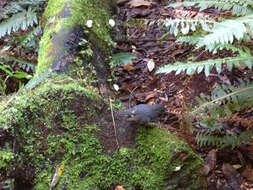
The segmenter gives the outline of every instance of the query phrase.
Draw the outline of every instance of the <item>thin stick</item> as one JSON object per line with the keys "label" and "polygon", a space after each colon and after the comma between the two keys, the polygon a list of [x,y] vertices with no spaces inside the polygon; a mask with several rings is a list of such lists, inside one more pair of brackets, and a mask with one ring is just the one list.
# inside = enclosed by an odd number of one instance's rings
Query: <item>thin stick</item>
{"label": "thin stick", "polygon": [[117,138],[117,134],[115,122],[114,117],[112,105],[112,100],[109,98],[111,113],[113,123],[114,131],[115,138],[116,140],[117,148],[120,149],[119,143]]}
{"label": "thin stick", "polygon": [[132,96],[133,92],[139,87],[135,87],[131,92],[129,89],[130,95],[128,103],[128,109],[131,108],[131,102],[133,95]]}

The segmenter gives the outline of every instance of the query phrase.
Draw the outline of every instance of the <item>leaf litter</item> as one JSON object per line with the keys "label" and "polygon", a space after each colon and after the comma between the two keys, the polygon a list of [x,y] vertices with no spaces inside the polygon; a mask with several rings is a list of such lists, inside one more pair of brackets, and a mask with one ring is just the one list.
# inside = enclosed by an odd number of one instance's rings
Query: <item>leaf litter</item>
{"label": "leaf litter", "polygon": [[[220,77],[211,76],[206,78],[203,72],[197,75],[188,76],[184,74],[174,75],[173,73],[166,75],[162,74],[156,75],[155,73],[158,68],[166,64],[172,64],[177,61],[185,61],[187,56],[194,56],[196,61],[219,58],[230,56],[234,56],[233,52],[226,50],[220,51],[214,55],[202,49],[195,50],[193,46],[178,42],[176,43],[176,37],[172,36],[164,36],[165,30],[156,24],[150,25],[151,22],[159,19],[170,18],[175,18],[184,16],[191,17],[207,17],[216,20],[221,16],[227,16],[232,14],[228,11],[224,12],[211,8],[200,12],[193,8],[188,8],[178,7],[174,9],[165,7],[168,1],[158,0],[118,0],[119,11],[118,18],[124,25],[122,33],[126,38],[114,40],[117,42],[116,51],[120,52],[124,51],[134,53],[137,58],[131,61],[130,66],[116,67],[115,74],[119,88],[118,95],[127,107],[142,103],[152,104],[155,103],[163,104],[166,108],[165,114],[159,121],[163,127],[176,134],[178,137],[183,139],[207,161],[203,172],[208,176],[208,188],[212,189],[224,189],[228,188],[233,189],[237,188],[251,190],[253,189],[252,175],[253,161],[248,155],[253,155],[253,149],[249,147],[240,147],[237,151],[231,153],[231,148],[226,148],[221,151],[217,151],[209,147],[199,147],[196,142],[194,133],[187,127],[181,129],[179,120],[181,114],[188,110],[187,105],[194,106],[196,103],[194,98],[202,93],[208,94],[213,87],[219,82],[226,82],[235,81],[243,77],[244,74],[253,80],[253,73],[249,71],[234,70],[233,75],[225,70]],[[242,164],[242,157],[246,161]],[[162,36],[165,39],[161,40]],[[240,168],[235,167],[240,165]]]}

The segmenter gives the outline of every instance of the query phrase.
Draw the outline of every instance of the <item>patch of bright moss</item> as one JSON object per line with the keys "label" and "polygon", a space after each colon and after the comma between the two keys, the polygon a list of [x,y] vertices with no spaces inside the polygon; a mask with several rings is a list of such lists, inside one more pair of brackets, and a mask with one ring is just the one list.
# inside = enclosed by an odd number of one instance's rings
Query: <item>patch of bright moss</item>
{"label": "patch of bright moss", "polygon": [[[69,132],[73,130],[78,131],[78,129],[82,120],[92,121],[97,113],[98,108],[101,106],[102,100],[100,97],[93,92],[80,86],[79,82],[73,82],[70,77],[62,75],[53,79],[40,87],[25,93],[20,93],[9,100],[6,104],[1,106],[0,127],[13,135],[18,134],[15,138],[19,147],[19,153],[15,159],[18,160],[19,166],[26,165],[34,166],[39,171],[41,168],[41,164],[51,164],[48,160],[48,158],[53,158],[56,150],[48,148],[47,139],[51,135],[55,136],[59,133]],[[0,154],[0,166],[1,172],[4,172],[3,167],[7,170],[12,157],[12,152],[1,151]],[[80,115],[78,108],[79,104],[82,111],[83,115]],[[86,107],[82,107],[82,103],[86,105]],[[90,106],[87,102],[91,103]]]}
{"label": "patch of bright moss", "polygon": [[14,158],[14,154],[13,152],[0,150],[0,170],[4,170],[6,171],[10,169],[11,163],[12,162]]}
{"label": "patch of bright moss", "polygon": [[52,60],[52,57],[50,57],[50,50],[52,50],[53,46],[52,42],[51,41],[51,36],[52,30],[48,29],[50,28],[45,28],[43,36],[40,42],[40,49],[38,57],[38,66],[37,66],[35,75],[37,75],[41,73],[50,67],[50,64]]}
{"label": "patch of bright moss", "polygon": [[54,1],[56,0],[52,0],[50,1],[49,1],[46,9],[43,15],[43,17],[46,17],[44,18],[49,19],[50,17],[54,17],[61,12],[64,7],[65,3],[69,0],[60,0]]}
{"label": "patch of bright moss", "polygon": [[[138,144],[136,148],[123,148],[112,156],[108,156],[104,154],[97,138],[94,134],[99,129],[95,126],[86,126],[76,131],[72,131],[72,134],[68,133],[62,135],[51,137],[49,140],[53,146],[51,148],[58,152],[64,150],[64,155],[60,161],[61,163],[65,163],[65,167],[63,173],[59,182],[55,189],[60,189],[64,186],[68,189],[91,189],[100,190],[113,188],[117,185],[121,185],[128,189],[159,190],[165,189],[165,187],[182,178],[187,176],[189,181],[189,185],[188,189],[200,189],[198,168],[202,165],[201,159],[194,154],[187,145],[161,129],[143,129],[138,137]],[[186,160],[182,161],[172,158],[179,152],[185,152],[187,156]],[[36,181],[37,187],[44,187],[49,183],[38,178]],[[179,172],[176,177],[167,178],[171,175],[176,175],[175,168],[180,166],[183,169]],[[50,173],[47,169],[52,178],[55,168],[51,168]],[[42,188],[37,188],[37,190],[42,190]]]}
{"label": "patch of bright moss", "polygon": [[36,190],[41,190],[48,189],[51,180],[56,168],[60,164],[64,164],[65,167],[58,183],[54,189],[59,190],[65,187],[70,190],[77,189],[107,190],[113,188],[117,185],[121,185],[130,190],[136,189],[149,190],[165,190],[168,185],[174,189],[188,189],[180,186],[181,181],[188,179],[186,183],[189,190],[201,189],[199,178],[200,174],[199,169],[202,164],[202,160],[184,143],[173,136],[163,129],[157,128],[150,129],[144,128],[141,129],[137,138],[137,144],[135,148],[122,148],[117,152],[110,156],[104,153],[103,149],[97,136],[97,131],[103,129],[96,126],[97,118],[102,119],[103,115],[100,110],[103,104],[103,100],[93,92],[82,87],[78,82],[74,82],[71,78],[63,75],[51,80],[26,94],[20,94],[7,104],[0,118],[0,128],[6,128],[6,126],[16,134],[16,140],[20,147],[17,156],[20,166],[27,165],[34,168],[36,176],[34,183]]}
{"label": "patch of bright moss", "polygon": [[52,52],[53,46],[53,45],[51,41],[52,34],[60,30],[60,28],[64,26],[63,23],[65,22],[61,21],[65,19],[58,19],[59,15],[58,14],[62,11],[63,11],[66,0],[58,0],[56,1],[52,0],[50,1],[49,1],[45,11],[44,10],[43,18],[44,32],[43,36],[40,42],[40,49],[38,57],[38,65],[36,69],[36,74],[34,75],[37,75],[42,72],[43,72],[51,66],[50,63],[52,62],[52,58],[50,55],[51,50]]}
{"label": "patch of bright moss", "polygon": [[[83,27],[88,33],[89,39],[92,43],[106,52],[110,52],[109,48],[113,45],[113,42],[110,36],[110,32],[111,28],[109,24],[110,14],[109,15],[108,1],[102,0],[92,0],[94,1],[86,0],[75,0],[71,5],[71,11],[73,22]],[[88,20],[92,20],[93,22],[91,29],[87,27],[86,24]]]}

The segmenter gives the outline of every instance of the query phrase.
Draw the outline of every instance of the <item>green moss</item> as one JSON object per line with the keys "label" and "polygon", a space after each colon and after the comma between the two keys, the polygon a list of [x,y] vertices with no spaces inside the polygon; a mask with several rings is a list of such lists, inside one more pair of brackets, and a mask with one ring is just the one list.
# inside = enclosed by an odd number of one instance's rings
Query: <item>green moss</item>
{"label": "green moss", "polygon": [[[188,189],[200,189],[198,168],[203,164],[200,158],[195,155],[186,144],[180,141],[162,129],[143,129],[138,137],[138,144],[136,148],[123,148],[112,156],[108,156],[104,154],[97,138],[94,134],[98,130],[96,126],[86,126],[76,131],[72,130],[72,134],[68,133],[59,136],[55,136],[49,140],[53,146],[51,148],[57,151],[64,151],[64,155],[60,161],[65,163],[65,167],[63,173],[59,182],[55,189],[60,189],[64,186],[68,189],[91,189],[98,190],[109,189],[117,185],[121,185],[128,189],[159,190],[165,189],[165,185],[170,185],[188,175],[189,184]],[[176,153],[185,152],[186,156],[184,161],[175,158]],[[179,166],[183,168],[180,172],[175,172],[175,168]],[[51,178],[54,173],[55,168],[51,168]],[[37,184],[46,183],[37,179]],[[175,175],[176,177],[167,178],[169,175]],[[41,187],[36,190],[42,190],[44,186]]]}
{"label": "green moss", "polygon": [[49,189],[49,185],[51,181],[50,175],[47,174],[52,171],[49,169],[53,167],[48,165],[50,164],[46,163],[44,164],[46,164],[44,169],[42,169],[38,175],[36,177],[36,181],[39,181],[39,183],[35,183],[35,189],[42,189],[40,190],[45,189],[43,190],[48,189]]}
{"label": "green moss", "polygon": [[[0,128],[7,128],[15,134],[20,148],[17,157],[20,167],[27,165],[34,168],[36,176],[34,183],[37,190],[47,189],[58,165],[63,163],[65,167],[58,183],[55,188],[61,190],[64,186],[67,189],[82,189],[105,190],[113,188],[117,185],[121,185],[130,190],[136,189],[149,190],[164,190],[166,186],[175,187],[172,189],[188,189],[179,185],[182,180],[187,179],[185,183],[189,189],[200,189],[199,174],[199,168],[203,164],[201,159],[184,143],[173,136],[163,129],[157,128],[142,128],[139,132],[137,139],[137,144],[135,148],[122,148],[117,152],[110,156],[104,153],[103,149],[97,136],[97,131],[104,129],[95,124],[105,118],[102,112],[100,111],[104,101],[93,92],[83,87],[77,82],[75,82],[69,77],[63,75],[49,81],[45,84],[25,94],[20,94],[8,102],[0,117]],[[10,162],[12,156],[8,154],[8,159],[4,159],[2,166],[6,168]]]}
{"label": "green moss", "polygon": [[0,170],[3,170],[8,171],[10,168],[12,160],[13,162],[14,157],[14,153],[9,151],[4,151],[0,150]]}
{"label": "green moss", "polygon": [[50,17],[54,17],[56,16],[61,12],[64,7],[65,3],[69,0],[58,0],[56,1],[52,0],[50,1],[49,1],[46,9],[43,15],[43,16],[47,21]]}
{"label": "green moss", "polygon": [[59,14],[63,9],[66,2],[66,0],[62,0],[52,1],[52,0],[48,2],[48,5],[43,15],[43,25],[47,25],[48,26],[44,26],[44,33],[42,38],[40,42],[40,49],[38,59],[38,65],[36,69],[36,75],[44,71],[50,67],[50,63],[52,62],[52,58],[50,54],[53,49],[53,45],[51,41],[52,34],[60,30],[60,28],[64,26],[63,24],[65,19],[59,19],[60,15]]}
{"label": "green moss", "polygon": [[[47,164],[52,165],[50,159],[55,159],[60,155],[57,155],[55,148],[58,148],[62,151],[62,147],[59,147],[51,141],[46,141],[52,138],[56,139],[58,133],[77,131],[83,121],[92,121],[97,113],[97,112],[91,110],[97,110],[101,105],[102,99],[93,92],[85,88],[81,87],[79,83],[75,82],[68,77],[62,75],[43,85],[41,87],[29,92],[21,93],[15,97],[11,97],[7,104],[1,107],[0,128],[7,130],[12,134],[10,135],[19,134],[15,138],[19,145],[19,152],[14,160],[18,160],[19,167],[23,167],[25,165],[33,166],[36,171],[41,171],[41,166]],[[10,152],[2,151],[0,154],[0,175],[4,175],[10,163],[11,159],[14,154]],[[67,139],[62,138],[60,142],[67,144]],[[82,108],[82,103],[88,105],[88,102],[93,103],[88,106]],[[80,115],[78,107],[79,105],[83,115]],[[65,154],[64,152],[59,152],[59,154]]]}
{"label": "green moss", "polygon": [[[109,16],[109,11],[108,2],[99,0],[92,0],[94,1],[86,0],[76,0],[71,4],[72,12],[71,10],[73,22],[81,26],[83,26],[84,30],[88,32],[89,40],[91,43],[100,48],[106,53],[110,53],[110,49],[113,44],[114,44],[110,36],[110,32],[111,28],[109,24],[110,14]],[[86,24],[88,20],[92,20],[93,22],[91,29],[87,27]]]}
{"label": "green moss", "polygon": [[51,41],[51,36],[52,30],[48,29],[50,28],[45,28],[43,37],[42,38],[40,42],[40,49],[38,57],[38,63],[39,63],[36,69],[36,71],[35,75],[39,75],[37,74],[41,73],[50,67],[50,64],[52,60],[52,57],[50,57],[50,51],[52,50],[53,46],[52,42]]}
{"label": "green moss", "polygon": [[[29,129],[32,130],[36,124],[43,122],[43,127],[51,128],[52,122],[52,118],[57,111],[61,111],[62,107],[67,106],[67,104],[71,102],[74,96],[78,96],[85,98],[95,103],[90,107],[95,107],[97,102],[101,102],[100,97],[90,90],[82,87],[79,82],[74,82],[73,79],[65,75],[62,75],[47,81],[47,83],[34,90],[28,92],[24,91],[18,94],[19,95],[10,96],[6,103],[2,102],[1,107],[0,128],[13,130],[13,126],[12,123],[17,123],[21,126],[25,126],[25,128],[20,128],[24,134],[29,134]],[[40,136],[39,131],[36,132],[39,134],[33,134],[36,136]],[[10,120],[11,117],[14,120]],[[33,121],[33,123],[30,122]]]}

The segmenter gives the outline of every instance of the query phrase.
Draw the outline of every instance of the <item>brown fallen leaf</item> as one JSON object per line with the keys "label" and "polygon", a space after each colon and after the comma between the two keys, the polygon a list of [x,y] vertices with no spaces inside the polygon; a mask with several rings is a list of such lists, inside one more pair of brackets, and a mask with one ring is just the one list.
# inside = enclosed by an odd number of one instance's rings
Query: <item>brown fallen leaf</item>
{"label": "brown fallen leaf", "polygon": [[157,92],[155,91],[149,91],[151,92],[147,92],[137,93],[134,95],[137,101],[145,103],[147,103],[147,101],[148,101],[157,95]]}
{"label": "brown fallen leaf", "polygon": [[125,65],[121,65],[121,67],[125,70],[130,71],[134,69],[133,64],[133,63],[131,60],[130,63]]}
{"label": "brown fallen leaf", "polygon": [[211,171],[215,168],[217,157],[216,151],[217,150],[213,149],[210,151],[209,152],[206,158],[206,164],[203,169],[203,173],[206,177],[208,175],[210,171]]}
{"label": "brown fallen leaf", "polygon": [[129,92],[133,90],[137,85],[134,83],[129,83],[131,84],[126,83],[122,83],[121,86],[121,90],[123,90]]}
{"label": "brown fallen leaf", "polygon": [[152,98],[156,96],[157,94],[157,92],[155,91],[151,91],[153,92],[149,92],[151,93],[149,94],[145,97],[145,101],[147,101]]}
{"label": "brown fallen leaf", "polygon": [[252,182],[253,182],[253,168],[252,168],[248,166],[249,167],[246,167],[242,173],[242,176],[246,178],[248,180]]}
{"label": "brown fallen leaf", "polygon": [[[248,156],[249,156],[252,161],[253,161],[253,144],[251,144],[248,148],[249,152]],[[252,138],[253,140],[253,137],[251,137]]]}
{"label": "brown fallen leaf", "polygon": [[117,0],[117,5],[119,5],[119,6],[124,4],[125,3],[129,1],[130,0]]}
{"label": "brown fallen leaf", "polygon": [[151,3],[145,0],[129,0],[131,1],[127,4],[131,5],[129,6],[133,8],[134,7],[140,7],[145,6],[143,7],[148,7],[152,4]]}
{"label": "brown fallen leaf", "polygon": [[124,190],[126,189],[122,186],[116,186],[115,190]]}
{"label": "brown fallen leaf", "polygon": [[240,183],[240,174],[236,171],[237,170],[230,165],[231,164],[225,163],[224,163],[222,167],[223,174],[224,174],[227,180],[228,185],[233,189],[230,190],[241,190]]}

